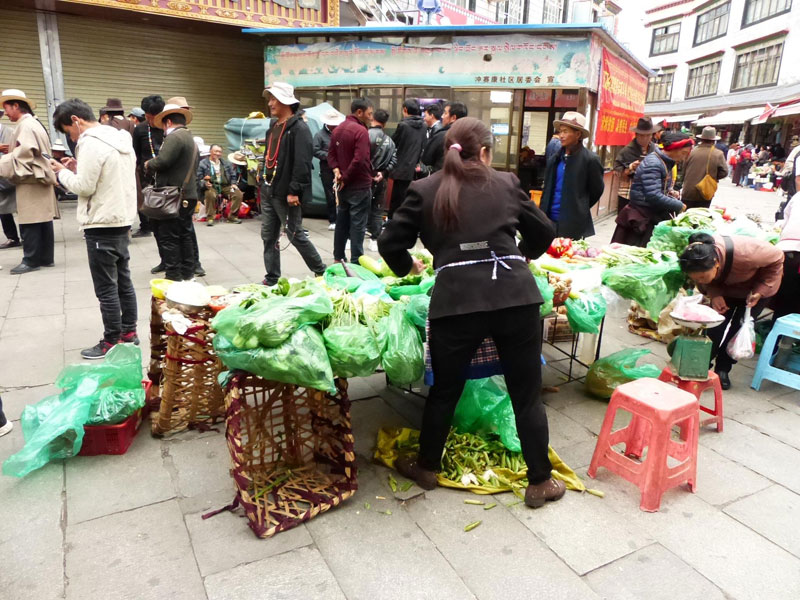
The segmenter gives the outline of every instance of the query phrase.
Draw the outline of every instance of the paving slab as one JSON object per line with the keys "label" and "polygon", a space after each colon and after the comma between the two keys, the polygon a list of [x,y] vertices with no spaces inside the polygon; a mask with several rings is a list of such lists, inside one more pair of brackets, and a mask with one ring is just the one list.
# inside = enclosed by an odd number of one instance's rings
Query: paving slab
{"label": "paving slab", "polygon": [[770,480],[706,447],[700,444],[698,450],[697,495],[709,504],[721,506],[750,495],[772,485]]}
{"label": "paving slab", "polygon": [[59,331],[54,331],[45,336],[18,335],[14,336],[0,336],[0,354],[3,358],[3,385],[12,388],[45,385],[53,383],[57,377],[64,364],[63,351],[63,333]]}
{"label": "paving slab", "polygon": [[177,501],[172,500],[116,514],[66,527],[67,546],[66,572],[69,583],[66,596],[67,600],[84,600],[88,598],[113,598],[121,600],[168,598],[172,600],[198,600],[205,596],[202,580],[194,559],[189,537]]}
{"label": "paving slab", "polygon": [[33,303],[30,298],[18,297],[15,291],[15,297],[11,300],[6,316],[8,318],[39,317],[53,315],[62,315],[64,311],[62,295],[39,295]]}
{"label": "paving slab", "polygon": [[602,597],[617,600],[673,600],[677,597],[686,599],[707,600],[726,600],[725,594],[716,586],[675,555],[659,544],[652,544],[587,574],[584,578],[590,587]]}
{"label": "paving slab", "polygon": [[[752,428],[759,432],[800,450],[800,414],[781,408],[774,409],[757,411],[749,410],[736,415],[735,420]],[[796,394],[800,397],[800,391]]]}
{"label": "paving slab", "polygon": [[[581,425],[594,435],[599,435],[608,406],[608,401],[592,399],[566,406],[559,411]],[[625,426],[630,420],[630,413],[621,409],[616,413],[614,424],[614,429]]]}
{"label": "paving slab", "polygon": [[303,525],[299,526],[266,539],[259,539],[248,526],[248,521],[240,508],[233,512],[225,511],[203,521],[201,512],[186,515],[185,519],[197,563],[203,577],[272,556],[313,544],[311,537]]}
{"label": "paving slab", "polygon": [[800,392],[775,384],[780,389],[775,391],[774,395],[770,397],[769,402],[786,410],[794,413],[800,415]]}
{"label": "paving slab", "polygon": [[774,485],[766,489],[727,506],[723,511],[800,559],[800,536],[798,536],[798,525],[800,521],[800,496],[778,485]]}
{"label": "paving slab", "polygon": [[297,600],[347,600],[336,579],[318,550],[310,547],[304,547],[282,554],[261,560],[207,577],[205,583],[208,600]]}
{"label": "paving slab", "polygon": [[18,336],[45,337],[54,331],[58,331],[63,330],[65,323],[65,318],[63,314],[57,315],[35,316],[28,317],[7,318],[3,325],[2,332],[3,336]]}
{"label": "paving slab", "polygon": [[222,432],[185,441],[165,442],[176,473],[177,489],[180,496],[189,497],[216,491],[229,490],[233,493],[234,489],[233,481],[229,472],[232,466],[229,452],[225,438]]}
{"label": "paving slab", "polygon": [[568,447],[583,442],[589,442],[595,439],[595,435],[583,425],[562,413],[548,406],[545,406],[548,420],[550,440],[550,445],[555,448]]}
{"label": "paving slab", "polygon": [[587,467],[589,466],[596,446],[596,436],[593,439],[575,444],[564,446],[559,445],[558,447],[552,445],[552,439],[550,444],[559,456],[568,466],[574,470]]}
{"label": "paving slab", "polygon": [[2,390],[3,410],[8,420],[16,421],[19,420],[24,409],[28,405],[34,404],[44,399],[49,396],[58,394],[60,389],[51,383],[45,385],[8,389]]}
{"label": "paving slab", "polygon": [[[470,590],[481,600],[506,600],[513,588],[513,596],[523,598],[544,598],[570,600],[599,598],[585,582],[527,528],[501,502],[494,509],[484,510],[482,506],[464,505],[464,499],[479,499],[487,504],[499,502],[495,496],[477,496],[467,492],[439,488],[431,492],[426,492],[423,498],[408,504],[408,513],[456,571]],[[469,532],[462,531],[466,524],[481,520],[481,525]],[[541,511],[527,510],[535,521]]]}
{"label": "paving slab", "polygon": [[[376,496],[390,497],[384,481],[379,480],[373,467],[361,461],[359,465],[359,489],[355,496],[336,509],[327,512],[322,517],[310,520],[306,525],[312,537],[347,598],[351,600],[460,599],[470,599],[475,597],[464,584],[458,574],[442,555],[431,540],[418,528],[409,514],[394,500],[377,501]],[[364,505],[366,501],[372,506],[368,511]],[[391,515],[380,513],[387,510],[391,511]]]}
{"label": "paving slab", "polygon": [[89,457],[76,457],[66,462],[67,480],[67,506],[69,523],[74,524],[122,511],[128,510],[174,498],[176,494],[169,470],[163,465],[161,443],[149,435],[147,423],[143,424],[129,449],[125,455],[105,455]]}
{"label": "paving slab", "polygon": [[351,406],[351,421],[354,431],[358,431],[358,435],[355,435],[355,450],[357,454],[371,461],[373,456],[376,443],[378,430],[383,427],[410,427],[409,422],[384,401],[382,397],[374,397],[364,400],[353,402]]}

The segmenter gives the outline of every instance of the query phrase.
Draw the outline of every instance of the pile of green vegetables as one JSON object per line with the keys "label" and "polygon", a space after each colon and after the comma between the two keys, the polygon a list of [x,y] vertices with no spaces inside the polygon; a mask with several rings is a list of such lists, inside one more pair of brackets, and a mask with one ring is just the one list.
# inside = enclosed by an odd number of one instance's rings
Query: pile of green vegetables
{"label": "pile of green vegetables", "polygon": [[705,208],[692,208],[670,219],[657,224],[646,248],[653,251],[669,251],[681,254],[688,244],[688,239],[692,234],[700,232],[713,233],[721,218],[718,212]]}

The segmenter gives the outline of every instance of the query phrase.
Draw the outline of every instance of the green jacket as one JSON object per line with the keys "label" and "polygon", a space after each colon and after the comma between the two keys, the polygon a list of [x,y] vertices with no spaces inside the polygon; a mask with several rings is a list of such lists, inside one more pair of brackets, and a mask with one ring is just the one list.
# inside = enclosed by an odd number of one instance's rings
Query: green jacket
{"label": "green jacket", "polygon": [[[183,187],[184,198],[191,200],[197,200],[196,168],[198,161],[198,155],[191,131],[183,127],[179,127],[165,137],[158,156],[148,162],[148,170],[156,173],[156,187],[174,186]],[[188,171],[189,175],[188,182],[184,185]]]}

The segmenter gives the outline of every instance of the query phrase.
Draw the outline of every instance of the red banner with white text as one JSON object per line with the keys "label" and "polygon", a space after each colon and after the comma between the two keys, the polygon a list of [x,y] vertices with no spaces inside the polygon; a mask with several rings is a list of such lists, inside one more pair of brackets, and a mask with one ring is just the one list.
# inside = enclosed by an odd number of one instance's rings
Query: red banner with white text
{"label": "red banner with white text", "polygon": [[643,115],[648,83],[647,78],[625,62],[613,55],[604,48],[602,65],[598,117],[595,139],[595,145],[627,145],[632,138],[631,128],[636,126],[638,118]]}

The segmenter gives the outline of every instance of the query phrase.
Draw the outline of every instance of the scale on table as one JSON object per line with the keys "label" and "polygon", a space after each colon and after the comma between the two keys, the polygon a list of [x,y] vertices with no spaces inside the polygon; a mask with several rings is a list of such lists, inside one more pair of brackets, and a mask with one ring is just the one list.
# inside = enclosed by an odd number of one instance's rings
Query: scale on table
{"label": "scale on table", "polygon": [[724,321],[724,317],[720,316],[719,320],[711,321],[693,321],[678,317],[673,313],[669,314],[673,320],[687,331],[678,336],[666,347],[671,359],[671,366],[681,379],[705,381],[708,377],[708,373],[712,349],[712,340],[705,335],[705,330],[721,325]]}

